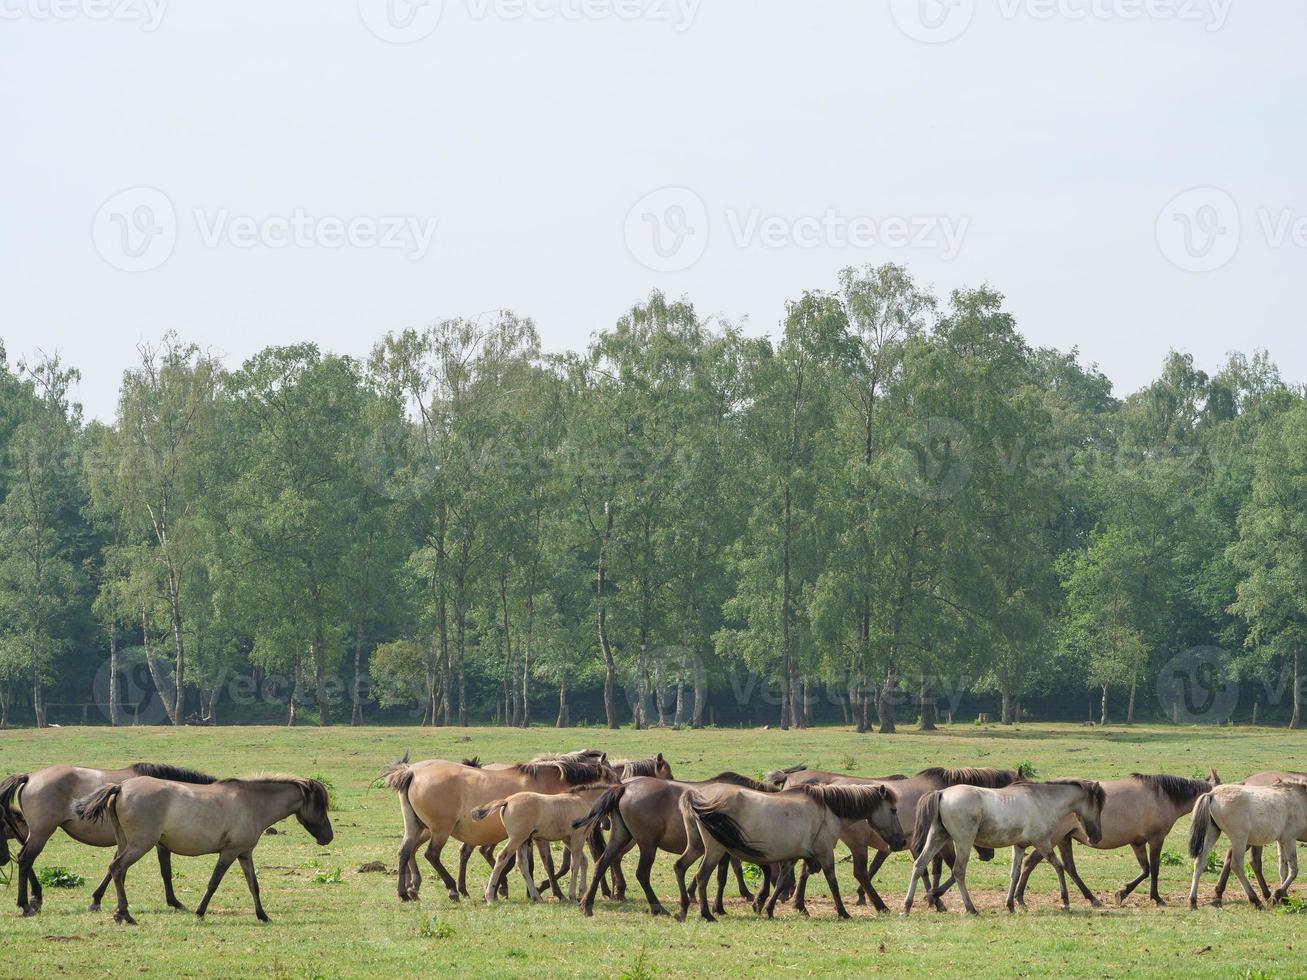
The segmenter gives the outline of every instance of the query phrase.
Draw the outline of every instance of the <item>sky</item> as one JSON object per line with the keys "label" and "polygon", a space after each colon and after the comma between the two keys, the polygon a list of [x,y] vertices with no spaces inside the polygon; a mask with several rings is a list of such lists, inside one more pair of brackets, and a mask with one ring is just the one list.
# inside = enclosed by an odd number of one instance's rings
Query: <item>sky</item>
{"label": "sky", "polygon": [[691,299],[700,313],[770,335],[803,290],[832,288],[843,266],[900,262],[939,293],[987,283],[1002,292],[1030,344],[1077,348],[1125,393],[1149,383],[1170,348],[1191,353],[1210,372],[1234,349],[1268,348],[1289,381],[1307,381],[1301,282],[1307,259],[1306,4],[1290,0],[441,0],[0,0],[0,304],[0,333],[11,360],[56,353],[83,372],[78,394],[89,416],[112,419],[119,380],[141,344],[172,330],[237,364],[265,345],[306,341],[361,357],[384,332],[505,308],[534,319],[547,349],[577,349],[654,289]]}

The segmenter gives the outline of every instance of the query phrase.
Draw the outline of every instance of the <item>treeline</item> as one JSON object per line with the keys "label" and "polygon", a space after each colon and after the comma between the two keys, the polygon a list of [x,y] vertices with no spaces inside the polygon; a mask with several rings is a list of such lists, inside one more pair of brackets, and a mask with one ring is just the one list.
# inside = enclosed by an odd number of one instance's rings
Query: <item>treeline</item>
{"label": "treeline", "polygon": [[1029,347],[992,289],[963,290],[941,301],[895,265],[844,270],[836,287],[791,302],[776,340],[754,338],[655,292],[579,353],[546,354],[531,321],[506,313],[387,335],[364,363],[305,344],[265,349],[235,369],[173,335],[140,350],[139,364],[124,374],[114,424],[86,422],[69,394],[79,375],[58,360],[0,362],[0,724],[80,720],[77,705],[97,705],[112,724],[139,723],[146,698],[172,723],[246,720],[416,718],[431,724],[633,721],[638,727],[746,720],[798,727],[829,719],[888,732],[912,718],[927,728],[961,697],[1009,723],[1026,707],[1079,718],[1092,690],[1104,722],[1202,716],[1228,682],[1241,682],[1268,718],[1298,724],[1307,607],[1307,406],[1265,354],[1234,355],[1211,377],[1174,352],[1150,386],[1120,401],[1103,375],[1070,352]]}

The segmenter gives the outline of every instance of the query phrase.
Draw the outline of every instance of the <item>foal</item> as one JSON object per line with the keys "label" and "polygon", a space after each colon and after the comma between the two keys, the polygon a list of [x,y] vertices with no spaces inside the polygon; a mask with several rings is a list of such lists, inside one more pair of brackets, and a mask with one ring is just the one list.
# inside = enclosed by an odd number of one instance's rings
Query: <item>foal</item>
{"label": "foal", "polygon": [[1015,911],[1014,898],[1026,848],[1034,845],[1057,872],[1063,909],[1070,907],[1063,866],[1054,851],[1054,837],[1062,820],[1073,812],[1080,820],[1092,845],[1101,839],[1100,817],[1104,799],[1103,787],[1095,780],[1062,779],[1041,783],[1019,782],[998,790],[960,785],[930,793],[918,803],[914,840],[920,847],[901,912],[909,915],[917,885],[935,854],[951,841],[957,851],[953,872],[967,913],[977,914],[966,886],[966,868],[973,846],[1013,847],[1013,862],[1007,900],[1008,911]]}
{"label": "foal", "polygon": [[125,887],[126,871],[147,851],[160,844],[185,857],[218,853],[218,860],[196,914],[201,919],[231,863],[239,860],[260,921],[266,922],[251,853],[267,828],[293,814],[321,847],[332,842],[334,834],[328,815],[328,794],[322,783],[310,779],[270,776],[247,779],[228,779],[204,786],[178,784],[148,777],[138,777],[102,787],[75,805],[78,815],[91,823],[110,821],[119,845],[110,867],[119,903],[113,919],[119,923],[136,924],[128,909]]}
{"label": "foal", "polygon": [[587,863],[585,848],[588,832],[573,827],[574,822],[583,821],[593,802],[607,787],[595,786],[557,795],[521,792],[472,810],[472,819],[483,820],[497,811],[509,837],[495,864],[485,890],[485,902],[494,903],[501,881],[514,859],[526,883],[528,895],[534,903],[541,901],[541,895],[531,876],[529,857],[531,842],[563,842],[570,860],[569,899],[576,902],[579,876],[581,889],[585,890]]}
{"label": "foal", "polygon": [[1270,897],[1270,904],[1275,905],[1283,901],[1298,871],[1297,840],[1307,834],[1307,782],[1295,780],[1279,780],[1271,786],[1222,785],[1200,798],[1195,807],[1189,842],[1189,853],[1195,860],[1189,900],[1190,908],[1196,908],[1199,880],[1210,852],[1221,832],[1225,832],[1231,841],[1230,862],[1252,904],[1259,909],[1263,907],[1262,899],[1250,885],[1244,867],[1244,853],[1249,844],[1262,847],[1274,842],[1278,845],[1281,882]]}

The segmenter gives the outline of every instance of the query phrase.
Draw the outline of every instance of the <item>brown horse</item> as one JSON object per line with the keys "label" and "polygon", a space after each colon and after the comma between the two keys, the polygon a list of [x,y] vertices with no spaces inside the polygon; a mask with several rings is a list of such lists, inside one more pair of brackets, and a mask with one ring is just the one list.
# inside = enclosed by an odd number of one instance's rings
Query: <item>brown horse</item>
{"label": "brown horse", "polygon": [[616,775],[605,760],[524,763],[498,770],[476,768],[442,761],[409,764],[402,760],[389,767],[382,777],[385,784],[399,794],[404,825],[404,837],[400,847],[398,893],[402,901],[417,900],[421,879],[414,857],[423,840],[429,841],[425,857],[442,879],[452,900],[459,900],[458,885],[440,860],[441,851],[450,836],[475,847],[500,844],[508,835],[497,814],[480,821],[471,818],[471,810],[518,792],[558,793],[591,783],[616,781]]}
{"label": "brown horse", "polygon": [[[1002,788],[1022,779],[1019,771],[976,767],[950,768],[933,767],[924,769],[910,777],[895,775],[877,778],[859,777],[796,766],[769,774],[769,778],[781,777],[786,788],[810,782],[857,785],[891,784],[899,798],[899,812],[905,815],[906,845],[902,848],[891,848],[877,838],[867,823],[851,823],[843,831],[840,839],[852,853],[854,873],[859,882],[872,880],[890,853],[918,846],[914,838],[915,826],[912,817],[920,800],[928,793],[956,785]],[[929,887],[928,899],[935,909],[945,910],[940,897],[947,888],[939,888],[943,864],[954,867],[954,850],[950,841],[932,861],[934,887]],[[873,887],[870,891],[860,883],[859,904],[864,894],[878,911],[889,911]],[[984,861],[992,860],[994,851],[985,847],[976,847],[977,856]],[[806,865],[798,881],[801,886],[810,872]],[[868,855],[871,850],[877,852],[868,868]]]}
{"label": "brown horse", "polygon": [[[1307,780],[1307,773],[1287,771],[1265,771],[1249,776],[1238,784],[1250,786],[1270,786],[1281,780]],[[1262,860],[1263,846],[1253,844],[1250,848],[1250,863],[1264,899],[1271,898],[1271,890],[1264,876]],[[1232,851],[1227,853],[1214,894],[1213,905],[1220,908],[1232,868]]]}
{"label": "brown horse", "polygon": [[[769,869],[772,865],[799,860],[819,866],[825,875],[839,917],[850,918],[842,902],[835,872],[834,849],[844,827],[851,822],[869,822],[890,847],[903,847],[905,838],[897,815],[897,794],[888,783],[873,785],[805,784],[795,789],[774,793],[727,785],[719,785],[687,791],[678,803],[686,829],[687,846],[675,865],[681,899],[679,919],[684,920],[690,901],[685,884],[685,871],[702,856],[697,876],[701,919],[714,921],[708,907],[707,890],[710,874],[727,854]],[[774,915],[775,895],[767,906],[767,917]],[[760,898],[765,898],[766,881]]]}
{"label": "brown horse", "polygon": [[[1119,906],[1146,878],[1150,878],[1150,898],[1159,906],[1167,905],[1159,893],[1160,859],[1164,842],[1179,817],[1191,812],[1198,798],[1220,783],[1219,777],[1213,770],[1206,781],[1176,776],[1131,774],[1130,778],[1100,782],[1105,795],[1101,818],[1102,838],[1096,843],[1090,844],[1082,826],[1074,816],[1068,816],[1055,833],[1062,864],[1085,898],[1096,908],[1103,904],[1080,878],[1074,860],[1072,840],[1104,851],[1131,845],[1141,873],[1115,894]],[[1024,892],[1031,872],[1043,857],[1035,849],[1027,858],[1017,887],[1016,902],[1024,907]]]}
{"label": "brown horse", "polygon": [[[721,783],[748,787],[763,792],[775,792],[774,787],[735,773],[725,772],[706,780],[693,782],[636,777],[612,787],[602,795],[578,826],[589,830],[605,819],[610,820],[611,832],[607,844],[596,865],[582,905],[583,915],[593,916],[593,904],[604,872],[633,847],[640,848],[636,876],[644,892],[652,915],[668,915],[652,888],[649,873],[659,850],[679,855],[684,852],[687,841],[684,821],[679,810],[679,799],[688,790]],[[741,894],[744,898],[753,898],[744,882],[742,865],[736,859],[733,864]],[[719,877],[715,908],[721,912],[726,868],[723,863]]]}
{"label": "brown horse", "polygon": [[162,844],[175,853],[187,856],[219,855],[205,894],[195,913],[202,919],[210,901],[231,864],[239,860],[254,902],[256,917],[266,923],[251,853],[269,827],[293,814],[321,847],[330,844],[335,836],[328,815],[329,798],[325,786],[316,780],[274,776],[225,780],[198,786],[138,775],[119,784],[104,785],[74,805],[78,816],[90,823],[111,824],[119,847],[110,866],[119,902],[113,919],[121,924],[135,924],[128,907],[124,879],[129,868],[147,851]]}
{"label": "brown horse", "polygon": [[[213,783],[215,778],[196,771],[168,765],[138,763],[124,769],[107,770],[82,767],[54,766],[33,773],[11,776],[0,783],[0,828],[6,825],[23,844],[17,856],[18,870],[17,904],[25,917],[37,915],[42,905],[42,890],[33,866],[51,836],[60,828],[78,842],[97,847],[109,847],[117,843],[111,827],[85,821],[75,813],[74,803],[101,787],[137,776],[151,776],[172,781],[200,785]],[[183,910],[173,891],[170,854],[166,847],[159,846],[157,853],[167,906]],[[91,909],[97,911],[111,878],[107,874],[93,895]],[[8,854],[7,843],[3,843],[4,855]],[[0,843],[6,831],[0,830]]]}

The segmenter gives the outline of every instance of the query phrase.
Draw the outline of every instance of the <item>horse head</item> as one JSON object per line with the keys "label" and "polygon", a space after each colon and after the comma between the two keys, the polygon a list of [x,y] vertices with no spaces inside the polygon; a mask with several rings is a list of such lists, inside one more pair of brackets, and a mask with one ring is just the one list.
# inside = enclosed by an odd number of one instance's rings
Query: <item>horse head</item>
{"label": "horse head", "polygon": [[899,818],[898,807],[899,795],[893,788],[882,784],[871,787],[878,802],[871,811],[868,821],[875,832],[894,851],[902,850],[906,845],[906,837]]}
{"label": "horse head", "polygon": [[1102,838],[1101,813],[1105,798],[1105,792],[1099,782],[1092,780],[1077,780],[1085,794],[1084,801],[1074,808],[1085,829],[1090,845],[1097,844]]}
{"label": "horse head", "polygon": [[299,782],[302,798],[302,802],[296,813],[296,818],[301,825],[315,840],[321,847],[331,843],[334,838],[334,831],[328,815],[329,803],[329,793],[325,786],[317,780],[306,779]]}

